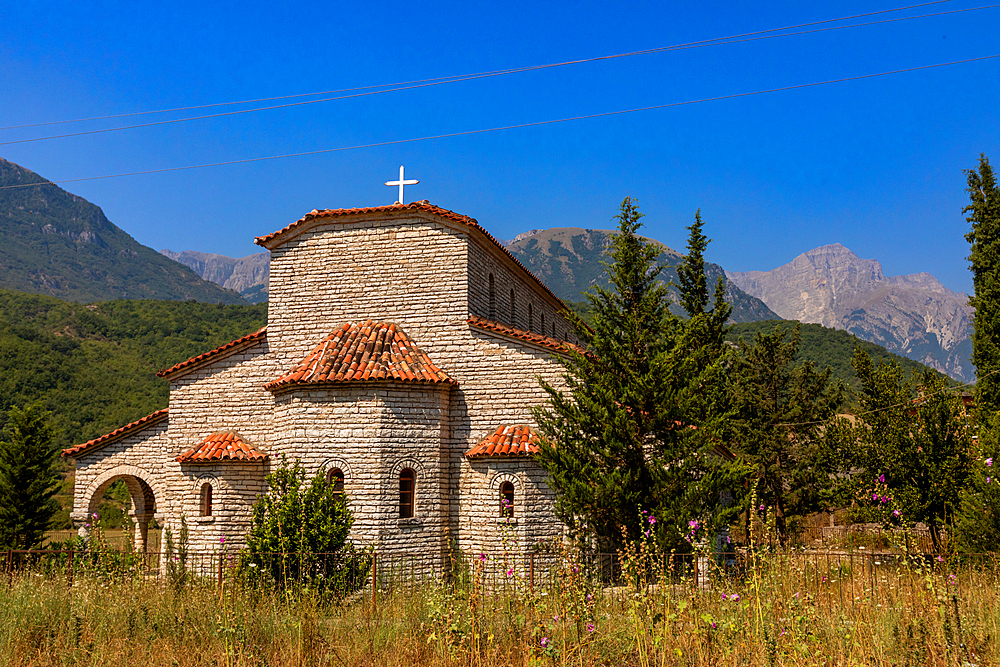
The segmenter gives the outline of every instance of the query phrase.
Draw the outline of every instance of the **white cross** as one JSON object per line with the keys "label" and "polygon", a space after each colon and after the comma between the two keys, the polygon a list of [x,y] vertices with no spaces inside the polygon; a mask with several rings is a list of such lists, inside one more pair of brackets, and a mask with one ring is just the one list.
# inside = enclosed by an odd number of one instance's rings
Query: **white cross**
{"label": "white cross", "polygon": [[419,183],[419,181],[414,179],[408,180],[404,180],[404,168],[401,164],[399,171],[399,180],[395,181],[389,181],[384,184],[387,186],[398,186],[399,190],[398,203],[403,204],[403,199],[404,185],[414,185]]}

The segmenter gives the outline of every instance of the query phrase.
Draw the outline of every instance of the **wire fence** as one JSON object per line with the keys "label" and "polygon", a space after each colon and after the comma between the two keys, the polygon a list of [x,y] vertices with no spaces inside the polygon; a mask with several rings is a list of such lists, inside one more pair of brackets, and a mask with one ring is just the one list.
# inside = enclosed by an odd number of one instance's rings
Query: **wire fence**
{"label": "wire fence", "polygon": [[0,550],[0,571],[9,586],[17,576],[40,576],[72,585],[75,580],[89,577],[116,580],[175,580],[179,574],[202,585],[228,586],[252,580],[270,582],[284,573],[291,584],[313,585],[327,577],[331,589],[346,594],[392,595],[417,590],[429,584],[468,586],[496,595],[557,595],[569,586],[582,587],[596,595],[608,595],[623,590],[656,590],[661,594],[682,595],[712,589],[724,593],[766,581],[769,594],[811,599],[814,603],[850,607],[905,594],[934,581],[955,594],[971,587],[1000,586],[1000,553],[953,554],[946,557],[932,553],[901,554],[857,551],[731,552],[688,554],[645,554],[639,559],[620,553],[589,553],[571,552],[404,554],[367,551],[347,554],[258,553],[254,559],[243,559],[236,551],[189,552],[184,559],[175,553],[114,551]]}

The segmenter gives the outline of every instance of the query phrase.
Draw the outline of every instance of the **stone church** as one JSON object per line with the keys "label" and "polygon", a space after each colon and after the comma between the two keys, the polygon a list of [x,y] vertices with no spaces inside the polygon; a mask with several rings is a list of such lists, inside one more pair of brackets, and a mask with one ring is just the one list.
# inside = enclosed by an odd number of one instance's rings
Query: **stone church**
{"label": "stone church", "polygon": [[351,539],[387,554],[415,554],[444,561],[452,544],[464,551],[527,550],[540,541],[560,536],[563,528],[552,512],[552,493],[532,456],[537,450],[531,410],[547,400],[538,378],[563,387],[563,369],[555,355],[576,341],[560,300],[475,220],[423,201],[370,208],[315,210],[284,228],[255,240],[270,252],[270,292],[267,327],[159,372],[170,384],[169,407],[62,453],[76,462],[73,522],[83,530],[111,482],[122,478],[130,491],[137,549],[145,549],[150,520],[177,530],[183,515],[189,525],[191,550],[212,550],[224,536],[228,545],[242,545],[256,498],[266,491],[265,476],[284,459],[300,460],[309,476],[321,471],[346,492],[355,518]]}

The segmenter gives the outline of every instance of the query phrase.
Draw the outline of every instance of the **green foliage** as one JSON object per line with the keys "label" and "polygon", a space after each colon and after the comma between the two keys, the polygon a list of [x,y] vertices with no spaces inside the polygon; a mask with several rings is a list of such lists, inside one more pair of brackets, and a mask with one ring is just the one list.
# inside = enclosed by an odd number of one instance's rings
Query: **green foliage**
{"label": "green foliage", "polygon": [[732,389],[738,417],[734,430],[733,447],[752,468],[758,502],[773,509],[775,529],[782,544],[786,544],[788,535],[796,530],[796,521],[810,513],[837,506],[838,474],[843,468],[842,428],[830,427],[826,422],[835,415],[843,401],[844,389],[840,382],[832,380],[832,370],[817,372],[811,362],[795,362],[799,345],[800,326],[790,331],[776,325],[771,333],[757,332],[751,345],[740,338],[739,349],[731,367]]}
{"label": "green foliage", "polygon": [[58,434],[58,445],[65,447],[99,436],[167,405],[168,381],[155,377],[156,371],[202,353],[262,327],[266,320],[266,306],[226,306],[193,302],[149,301],[116,301],[86,305],[72,304],[50,297],[0,290],[0,410],[8,410],[11,406],[37,402],[52,414],[52,423]]}
{"label": "green foliage", "polygon": [[337,492],[321,471],[308,483],[303,469],[297,460],[291,467],[283,460],[281,466],[266,477],[270,492],[259,497],[254,507],[247,543],[240,560],[240,572],[251,581],[283,588],[293,584],[302,584],[322,590],[347,593],[364,584],[368,560],[346,541],[353,519],[345,495]]}
{"label": "green foliage", "polygon": [[710,241],[702,232],[704,224],[701,218],[700,209],[696,211],[694,223],[686,228],[689,230],[688,254],[676,268],[681,298],[681,304],[689,317],[704,313],[708,305],[709,298],[707,284],[707,279],[704,268],[704,253]]}
{"label": "green foliage", "polygon": [[[929,372],[906,380],[899,365],[891,362],[874,365],[864,350],[859,348],[855,356],[854,365],[862,385],[854,462],[863,471],[857,475],[859,498],[871,511],[895,518],[897,523],[909,526],[921,521],[928,525],[936,549],[942,548],[941,529],[953,521],[973,471],[974,453],[970,427],[961,399],[941,376]],[[885,511],[892,507],[891,516]]]}
{"label": "green foliage", "polygon": [[1000,412],[1000,315],[1000,189],[987,157],[981,153],[978,170],[967,170],[967,190],[971,203],[963,209],[972,228],[965,237],[970,244],[970,260],[975,293],[969,302],[975,311],[973,319],[973,363],[977,371],[976,401],[978,409],[992,415]]}
{"label": "green foliage", "polygon": [[843,330],[831,329],[818,324],[801,324],[795,321],[777,320],[766,321],[734,324],[727,335],[727,340],[735,342],[741,337],[751,339],[761,333],[769,333],[778,328],[789,333],[797,329],[799,333],[799,345],[793,361],[797,364],[811,362],[815,368],[831,368],[831,380],[843,382],[848,388],[856,390],[861,386],[852,364],[855,347],[861,347],[873,362],[890,361],[898,364],[905,373],[923,373],[931,369],[923,364],[889,352],[879,345],[859,340],[853,335]]}
{"label": "green foliage", "polygon": [[[688,522],[697,519],[711,531],[727,525],[739,507],[720,505],[722,491],[737,488],[742,469],[715,454],[715,445],[729,418],[723,379],[725,305],[684,320],[672,314],[656,261],[659,251],[636,234],[641,216],[632,199],[624,199],[618,216],[619,230],[613,238],[607,271],[611,290],[597,285],[586,295],[593,313],[593,330],[578,322],[577,333],[589,353],[571,352],[566,359],[568,393],[564,394],[543,382],[550,404],[534,413],[544,435],[538,459],[557,493],[556,512],[578,538],[593,538],[604,548],[653,533],[663,547],[687,549]],[[698,284],[697,267],[692,264],[690,278]]]}
{"label": "green foliage", "polygon": [[186,518],[182,515],[178,540],[175,546],[172,530],[168,527],[164,529],[165,541],[165,548],[166,570],[168,581],[174,589],[180,589],[190,581],[192,574],[187,567],[188,555],[189,530],[187,525]]}
{"label": "green foliage", "polygon": [[54,497],[59,487],[59,476],[55,468],[56,454],[53,431],[48,422],[48,415],[34,404],[23,409],[15,407],[10,410],[0,446],[0,548],[24,550],[39,547],[51,520],[59,509]]}

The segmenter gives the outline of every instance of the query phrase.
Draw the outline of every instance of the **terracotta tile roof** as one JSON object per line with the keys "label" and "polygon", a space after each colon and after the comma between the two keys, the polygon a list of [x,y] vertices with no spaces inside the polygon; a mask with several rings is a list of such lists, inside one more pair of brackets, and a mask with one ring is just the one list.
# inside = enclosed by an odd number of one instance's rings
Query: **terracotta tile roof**
{"label": "terracotta tile roof", "polygon": [[287,374],[264,386],[270,390],[289,385],[362,381],[393,381],[427,383],[456,383],[444,372],[394,323],[368,321],[361,323],[346,323],[318,344],[310,354]]}
{"label": "terracotta tile roof", "polygon": [[266,326],[257,331],[232,341],[212,350],[179,363],[167,369],[157,372],[157,377],[166,377],[177,372],[213,358],[219,355],[227,352],[234,351],[241,346],[256,341],[265,337],[266,333]]}
{"label": "terracotta tile roof", "polygon": [[584,349],[574,344],[544,335],[526,331],[474,315],[471,315],[467,320],[468,324],[475,327],[530,342],[559,351],[565,352],[571,349],[584,353]]}
{"label": "terracotta tile roof", "polygon": [[415,211],[425,212],[444,219],[462,224],[477,231],[500,250],[517,266],[522,270],[546,293],[552,297],[561,308],[565,308],[565,304],[540,280],[529,270],[498,240],[494,237],[473,218],[434,205],[425,200],[402,204],[397,203],[384,206],[360,208],[313,210],[297,221],[273,233],[255,238],[255,243],[264,247],[270,248],[273,241],[313,220],[345,217],[366,214],[378,214]]}
{"label": "terracotta tile roof", "polygon": [[93,450],[127,435],[166,419],[169,410],[165,408],[99,437],[63,450],[60,456],[67,457],[74,457],[86,452]]}
{"label": "terracotta tile roof", "polygon": [[475,458],[505,456],[528,456],[537,454],[539,450],[537,433],[527,426],[523,425],[510,426],[501,424],[494,432],[464,454],[468,458]]}
{"label": "terracotta tile roof", "polygon": [[220,461],[234,461],[255,462],[264,461],[268,456],[248,444],[237,434],[230,432],[221,432],[208,435],[198,447],[192,449],[178,456],[175,460],[182,463],[212,463]]}

